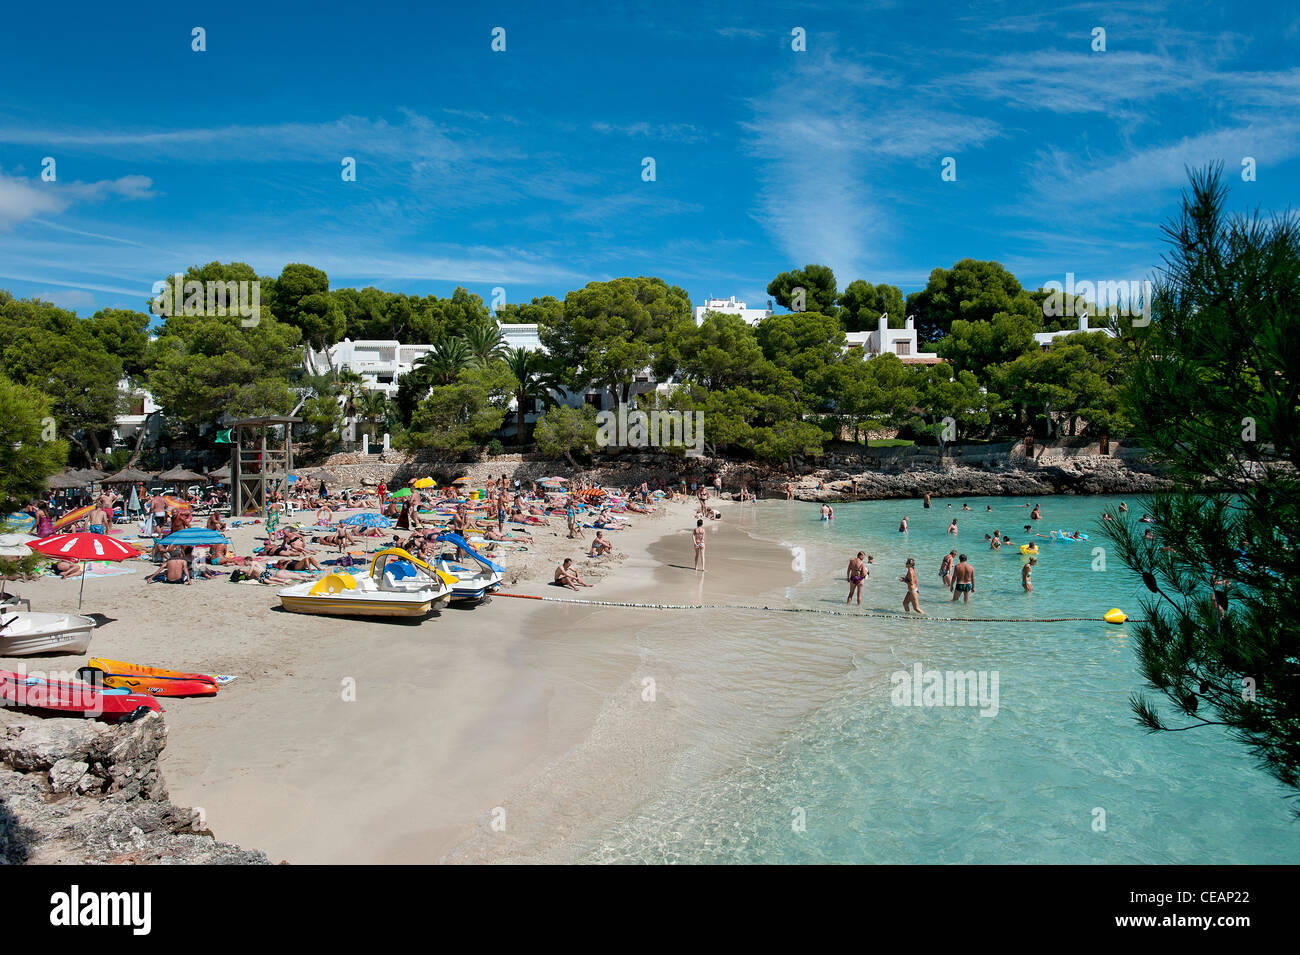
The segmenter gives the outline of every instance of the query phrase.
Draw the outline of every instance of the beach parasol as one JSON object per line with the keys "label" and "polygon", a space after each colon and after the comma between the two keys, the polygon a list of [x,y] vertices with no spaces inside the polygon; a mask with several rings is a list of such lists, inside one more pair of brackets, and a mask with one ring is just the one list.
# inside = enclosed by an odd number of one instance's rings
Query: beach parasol
{"label": "beach parasol", "polygon": [[454,486],[457,486],[472,483],[472,479],[466,475],[461,477],[457,478],[450,483]]}
{"label": "beach parasol", "polygon": [[120,484],[127,483],[148,482],[153,480],[153,475],[133,468],[125,468],[113,474],[109,475],[102,479],[102,483],[111,484]]}
{"label": "beach parasol", "polygon": [[358,513],[342,520],[338,523],[354,526],[388,528],[393,526],[393,521],[385,516],[373,513]]}
{"label": "beach parasol", "polygon": [[208,546],[231,543],[228,539],[217,531],[204,528],[185,528],[169,535],[157,542],[162,546]]}
{"label": "beach parasol", "polygon": [[220,482],[224,482],[229,480],[231,476],[231,469],[228,464],[209,473],[208,478],[213,481]]}
{"label": "beach parasol", "polygon": [[32,535],[19,533],[0,534],[0,557],[25,557],[30,555],[31,551],[25,545],[38,539]]}
{"label": "beach parasol", "polygon": [[172,481],[182,483],[193,483],[204,482],[208,479],[203,475],[182,467],[178,466],[162,473],[158,475],[158,480],[167,481]]}
{"label": "beach parasol", "polygon": [[389,496],[395,498],[403,498],[409,496],[412,492],[411,488],[407,487],[389,493]]}
{"label": "beach parasol", "polygon": [[75,522],[83,518],[96,508],[97,505],[91,504],[73,510],[64,515],[52,524],[56,530]]}
{"label": "beach parasol", "polygon": [[46,483],[49,488],[57,490],[66,490],[84,487],[89,481],[82,479],[77,472],[65,472],[51,476]]}
{"label": "beach parasol", "polygon": [[[51,557],[84,561],[103,560],[116,562],[137,556],[141,553],[133,547],[106,535],[91,533],[57,534],[26,543],[32,551]],[[80,610],[84,594],[85,567],[83,566],[78,608]]]}
{"label": "beach parasol", "polygon": [[431,477],[426,477],[418,479],[414,483],[414,487],[418,489],[422,489],[435,486],[436,482]]}
{"label": "beach parasol", "polygon": [[191,506],[190,501],[168,495],[164,495],[164,500],[169,506],[183,510],[188,510]]}
{"label": "beach parasol", "polygon": [[72,472],[77,477],[87,483],[101,481],[108,476],[108,472],[92,468],[82,469]]}

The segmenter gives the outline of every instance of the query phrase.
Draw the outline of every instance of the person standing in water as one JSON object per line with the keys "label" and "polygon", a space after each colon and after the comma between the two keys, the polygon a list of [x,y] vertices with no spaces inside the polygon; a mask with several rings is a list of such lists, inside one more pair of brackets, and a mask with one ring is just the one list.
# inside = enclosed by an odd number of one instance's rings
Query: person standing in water
{"label": "person standing in water", "polygon": [[847,579],[850,585],[850,589],[846,604],[851,603],[856,591],[858,604],[861,605],[862,597],[862,585],[868,573],[863,559],[866,552],[858,552],[856,556],[848,562]]}
{"label": "person standing in water", "polygon": [[905,515],[900,523],[899,532],[907,533],[908,529],[908,519]]}
{"label": "person standing in water", "polygon": [[955,549],[946,554],[943,559],[939,571],[939,575],[943,584],[946,589],[952,590],[951,570],[958,553]]}
{"label": "person standing in water", "polygon": [[1021,576],[1023,589],[1027,592],[1032,592],[1033,588],[1031,580],[1032,568],[1037,564],[1037,558],[1033,557],[1023,567]]}
{"label": "person standing in water", "polygon": [[705,572],[705,536],[704,521],[699,519],[693,533],[693,538],[695,553],[695,570],[701,572]]}
{"label": "person standing in water", "polygon": [[1039,520],[1041,516],[1039,505],[1035,503],[1031,512],[1031,520]]}
{"label": "person standing in water", "polygon": [[956,535],[958,532],[958,521],[954,518],[948,528],[947,533]]}
{"label": "person standing in water", "polygon": [[904,575],[898,579],[907,585],[907,592],[903,600],[903,608],[906,613],[910,608],[919,614],[925,615],[919,606],[918,598],[919,594],[917,576],[915,568],[915,562],[913,558],[907,558],[905,566],[906,570]]}
{"label": "person standing in water", "polygon": [[923,496],[923,507],[928,510],[931,506],[931,493],[928,491],[926,491]]}
{"label": "person standing in water", "polygon": [[961,554],[953,571],[953,580],[954,584],[952,601],[956,601],[959,596],[963,597],[965,603],[969,603],[970,597],[974,592],[975,582],[975,572],[968,562],[966,554]]}

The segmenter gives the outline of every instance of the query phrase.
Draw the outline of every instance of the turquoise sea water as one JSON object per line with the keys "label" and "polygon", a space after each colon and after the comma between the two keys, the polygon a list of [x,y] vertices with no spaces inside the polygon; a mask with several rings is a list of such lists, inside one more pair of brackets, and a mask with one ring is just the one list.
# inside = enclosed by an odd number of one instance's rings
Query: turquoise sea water
{"label": "turquoise sea water", "polygon": [[[1090,543],[1042,542],[1031,595],[1020,589],[1021,556],[1013,546],[991,554],[982,536],[996,527],[1021,543],[1030,510],[1008,499],[938,501],[928,512],[915,500],[837,504],[835,521],[820,522],[815,505],[768,501],[740,521],[752,533],[793,547],[805,580],[787,595],[799,607],[844,609],[846,561],[860,548],[876,556],[862,609],[898,611],[905,588],[897,581],[907,555],[917,558],[923,609],[933,616],[1090,617],[1085,623],[966,623],[737,612],[724,627],[674,618],[638,634],[646,664],[668,674],[680,698],[697,714],[666,781],[637,812],[584,847],[590,860],[616,862],[1140,863],[1294,863],[1300,860],[1300,825],[1292,822],[1285,790],[1257,768],[1247,752],[1216,727],[1150,736],[1134,724],[1127,698],[1142,687],[1128,630],[1097,619],[1113,606],[1138,616],[1140,584],[1116,560],[1095,571],[1096,521],[1118,498],[1045,497],[1037,532],[1059,527],[1093,534]],[[991,718],[971,706],[900,706],[891,701],[893,672],[912,673],[917,662],[925,670],[997,673],[999,707]],[[968,553],[977,573],[977,593],[970,606],[950,603],[936,572],[950,545]],[[944,531],[955,516],[961,529],[955,539]],[[911,519],[906,536],[896,530],[904,513]]]}

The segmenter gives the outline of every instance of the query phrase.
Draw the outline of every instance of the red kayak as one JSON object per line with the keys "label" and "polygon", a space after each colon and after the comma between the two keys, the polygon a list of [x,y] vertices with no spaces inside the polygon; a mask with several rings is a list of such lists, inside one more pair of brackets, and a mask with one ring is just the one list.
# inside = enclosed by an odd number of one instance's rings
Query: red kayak
{"label": "red kayak", "polygon": [[151,712],[163,712],[160,704],[150,696],[130,693],[126,694],[103,693],[88,684],[76,682],[56,681],[0,670],[0,705],[38,711],[48,715],[80,716],[103,719],[109,722],[131,722]]}

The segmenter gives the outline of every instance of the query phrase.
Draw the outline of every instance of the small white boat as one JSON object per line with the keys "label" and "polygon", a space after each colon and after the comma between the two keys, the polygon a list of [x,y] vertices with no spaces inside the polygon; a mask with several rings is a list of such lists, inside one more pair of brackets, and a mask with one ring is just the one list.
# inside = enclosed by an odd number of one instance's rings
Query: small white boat
{"label": "small white boat", "polygon": [[79,654],[87,652],[96,623],[93,618],[71,613],[16,612],[0,612],[0,656],[24,656],[42,654]]}
{"label": "small white boat", "polygon": [[320,615],[406,617],[422,617],[440,603],[449,598],[455,578],[436,569],[400,548],[390,548],[375,554],[368,576],[357,577],[345,572],[333,572],[320,579],[291,586],[278,592],[283,608],[292,612]]}
{"label": "small white boat", "polygon": [[474,549],[461,535],[449,532],[437,536],[436,541],[456,545],[462,553],[468,555],[468,559],[458,560],[455,554],[444,554],[435,559],[435,567],[457,579],[453,585],[450,599],[454,601],[478,601],[499,589],[503,581],[504,567]]}

